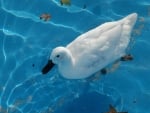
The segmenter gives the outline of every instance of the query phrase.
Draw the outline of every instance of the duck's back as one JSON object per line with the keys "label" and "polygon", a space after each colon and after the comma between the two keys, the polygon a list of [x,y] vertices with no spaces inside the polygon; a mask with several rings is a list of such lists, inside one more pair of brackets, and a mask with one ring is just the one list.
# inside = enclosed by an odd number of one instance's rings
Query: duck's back
{"label": "duck's back", "polygon": [[115,42],[121,44],[118,46],[121,46],[125,48],[128,44],[130,40],[130,35],[133,27],[135,23],[137,18],[137,14],[135,13],[133,13],[122,19],[118,21],[112,22],[108,22],[101,25],[83,34],[78,37],[68,45],[67,46],[67,47],[76,58],[81,56],[81,52],[83,54],[89,52],[90,54],[90,50],[98,48],[101,48],[105,46],[107,42],[112,42],[112,44],[115,44]]}
{"label": "duck's back", "polygon": [[80,70],[81,74],[85,72],[87,69],[87,73],[93,74],[91,73],[98,71],[114,61],[118,59],[125,54],[125,51],[129,43],[130,39],[130,35],[133,27],[135,23],[137,18],[137,14],[134,13],[118,21],[105,23],[100,26],[81,35],[67,46],[76,62],[76,70]]}

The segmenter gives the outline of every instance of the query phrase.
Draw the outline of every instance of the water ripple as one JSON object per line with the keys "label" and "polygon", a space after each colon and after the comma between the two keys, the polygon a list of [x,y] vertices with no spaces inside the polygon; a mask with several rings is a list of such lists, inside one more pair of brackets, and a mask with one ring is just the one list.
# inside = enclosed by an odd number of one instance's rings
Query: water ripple
{"label": "water ripple", "polygon": [[22,38],[24,41],[26,38],[26,37],[18,33],[11,31],[7,29],[3,28],[4,29],[0,29],[1,33],[2,31],[7,37],[7,35],[10,36],[16,36]]}
{"label": "water ripple", "polygon": [[[3,7],[1,8],[6,12],[11,14],[17,17],[22,18],[29,19],[35,22],[41,22],[41,21],[38,16],[32,14],[28,12],[23,11],[9,10]],[[73,27],[61,24],[57,24],[51,21],[49,22],[45,22],[47,23],[43,22],[44,24],[48,24],[52,25],[56,27],[60,27],[68,29],[71,29],[75,32],[80,33],[82,32]]]}
{"label": "water ripple", "polygon": [[[129,112],[140,112],[148,108],[142,105],[146,103],[150,104],[147,100],[150,94],[149,83],[150,82],[148,76],[150,72],[149,58],[149,49],[150,45],[149,40],[149,23],[150,17],[146,15],[150,4],[147,0],[143,1],[132,2],[131,5],[127,1],[123,2],[115,0],[107,0],[103,2],[98,1],[85,1],[89,3],[86,8],[81,8],[78,0],[70,6],[61,6],[58,0],[51,0],[43,1],[43,4],[51,3],[38,12],[36,8],[30,12],[33,7],[39,3],[39,2],[33,0],[31,5],[31,0],[23,1],[29,4],[29,7],[18,8],[14,1],[9,1],[1,0],[1,6],[0,10],[2,12],[2,21],[0,30],[1,36],[1,46],[2,56],[0,56],[3,61],[2,68],[0,75],[1,80],[0,93],[0,109],[5,112],[26,113],[35,113],[52,111],[54,112],[59,109],[68,102],[79,98],[83,94],[96,91],[100,94],[106,95],[114,101],[114,105],[120,110],[129,110]],[[137,39],[136,47],[131,51],[135,55],[135,59],[133,62],[121,65],[117,71],[110,75],[105,77],[101,77],[95,81],[78,80],[76,81],[63,79],[59,77],[57,70],[52,71],[48,76],[42,76],[40,72],[44,62],[44,61],[49,55],[42,52],[46,44],[50,44],[46,49],[47,53],[54,47],[61,44],[66,44],[73,40],[75,36],[84,32],[108,20],[115,20],[122,17],[132,12],[132,11],[137,12],[141,15],[144,15],[144,20],[143,24],[148,28],[144,28],[140,39]],[[38,13],[47,10],[58,9],[58,12],[51,12],[56,16],[48,22],[40,21]],[[130,11],[125,11],[124,7],[120,7],[122,4],[130,7],[133,6]],[[13,3],[14,7],[9,7],[8,3]],[[133,99],[137,98],[137,103],[133,103]],[[62,13],[59,15],[55,13]]]}

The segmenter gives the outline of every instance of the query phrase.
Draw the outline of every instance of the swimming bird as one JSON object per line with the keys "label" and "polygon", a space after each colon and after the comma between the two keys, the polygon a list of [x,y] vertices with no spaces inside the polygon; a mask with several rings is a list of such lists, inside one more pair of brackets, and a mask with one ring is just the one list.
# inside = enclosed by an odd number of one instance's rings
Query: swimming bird
{"label": "swimming bird", "polygon": [[126,55],[126,50],[130,41],[131,33],[135,23],[137,19],[137,13],[133,13],[129,15],[120,20],[111,22],[107,22],[79,36],[65,47],[60,46],[53,49],[47,64],[43,67],[42,72],[44,74],[48,73],[55,64],[58,66],[58,70],[63,77],[69,79],[83,79],[88,77],[99,71],[104,68],[111,63],[112,63],[117,60]]}

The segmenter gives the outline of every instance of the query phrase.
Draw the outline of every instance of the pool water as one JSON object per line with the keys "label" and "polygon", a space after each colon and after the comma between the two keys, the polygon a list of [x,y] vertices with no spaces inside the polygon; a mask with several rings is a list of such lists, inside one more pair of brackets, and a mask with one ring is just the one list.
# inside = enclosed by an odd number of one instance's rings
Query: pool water
{"label": "pool water", "polygon": [[[0,113],[104,113],[109,111],[109,105],[114,106],[117,111],[126,111],[129,113],[150,113],[150,34],[150,0],[91,0],[71,0],[71,5],[61,5],[59,0],[0,0],[0,75]],[[47,63],[47,60],[52,49],[60,45],[65,46],[79,35],[105,22],[117,20],[133,12],[138,13],[139,17],[132,34],[132,41],[130,45],[129,52],[134,56],[134,60],[130,62],[122,62],[116,70],[104,76],[97,76],[82,80],[68,80],[61,77],[58,72],[57,68],[54,69],[46,75],[42,75],[41,72],[42,67]],[[40,14],[47,13],[51,15],[50,20],[46,21],[40,20]]]}

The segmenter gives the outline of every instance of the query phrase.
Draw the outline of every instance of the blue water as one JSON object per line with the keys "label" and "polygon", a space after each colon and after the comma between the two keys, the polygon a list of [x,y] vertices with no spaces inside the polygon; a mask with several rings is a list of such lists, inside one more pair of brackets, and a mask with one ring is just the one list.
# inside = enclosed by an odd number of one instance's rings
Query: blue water
{"label": "blue water", "polygon": [[[0,0],[0,113],[103,113],[109,111],[109,104],[113,105],[118,111],[128,111],[128,113],[150,113],[150,34],[150,0],[71,0],[71,6],[61,6],[59,0]],[[129,52],[134,55],[134,61],[121,63],[115,71],[105,76],[101,76],[93,79],[77,80],[66,80],[60,76],[56,68],[55,68],[47,75],[41,75],[41,69],[46,63],[50,53],[53,48],[60,45],[64,46],[81,34],[105,22],[119,19],[133,12],[137,12],[139,16],[137,23],[132,34],[133,40],[130,46]],[[51,19],[46,22],[39,19],[39,16],[43,13],[48,13],[51,15]]]}

